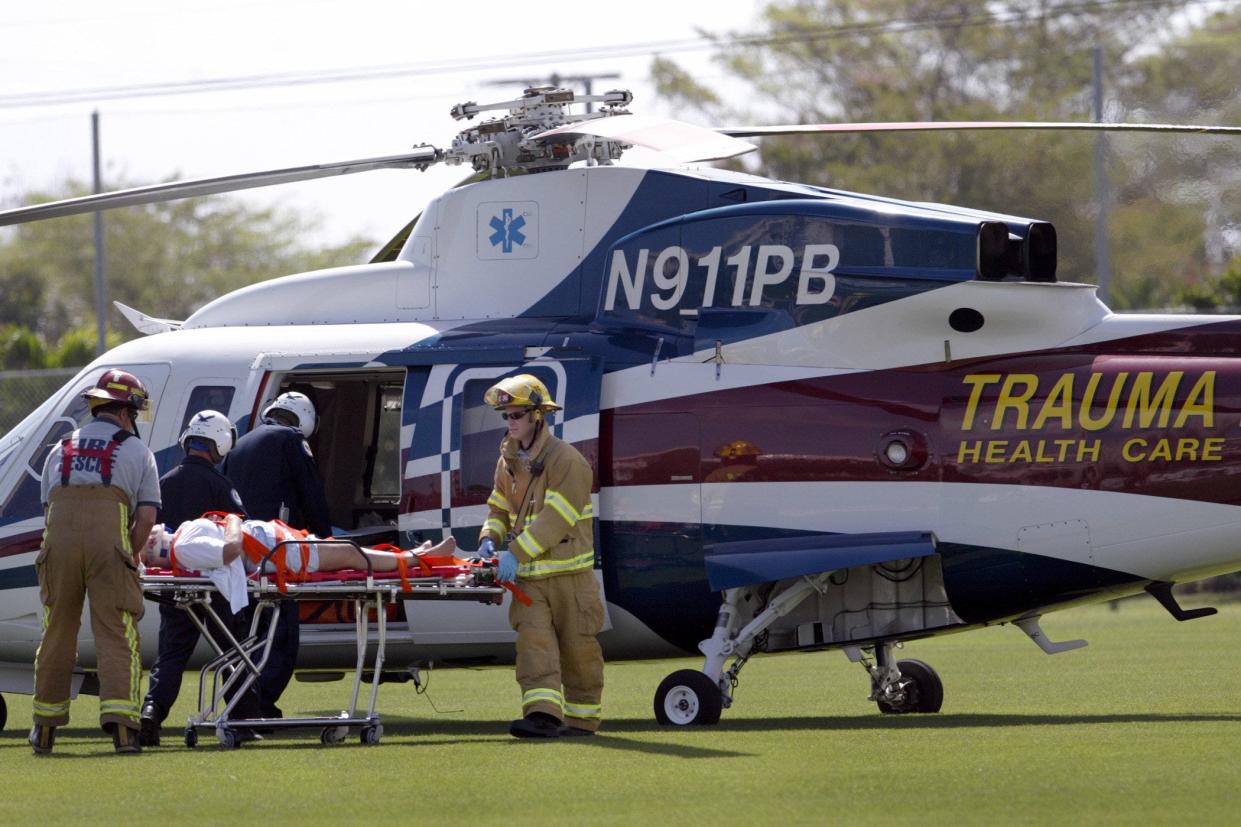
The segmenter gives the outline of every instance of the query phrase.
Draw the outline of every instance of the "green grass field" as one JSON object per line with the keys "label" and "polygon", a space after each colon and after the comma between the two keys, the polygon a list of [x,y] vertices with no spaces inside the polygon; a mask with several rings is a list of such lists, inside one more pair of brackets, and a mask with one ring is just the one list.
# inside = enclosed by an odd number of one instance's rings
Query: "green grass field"
{"label": "green grass field", "polygon": [[[1051,638],[1087,637],[1090,647],[1049,658],[1013,627],[996,628],[910,644],[901,654],[934,664],[946,685],[943,712],[932,716],[880,716],[867,698],[865,673],[837,652],[758,657],[744,669],[735,707],[713,728],[665,729],[652,720],[652,692],[665,674],[698,661],[631,662],[606,667],[605,731],[595,738],[548,742],[517,741],[506,735],[518,698],[510,667],[436,671],[427,696],[417,696],[409,684],[384,684],[379,693],[386,734],[379,746],[320,746],[316,730],[290,733],[233,751],[221,751],[208,736],[196,751],[184,748],[178,730],[165,727],[165,746],[132,758],[117,758],[96,727],[97,701],[79,699],[52,758],[34,759],[24,741],[31,699],[9,695],[9,725],[0,737],[4,783],[0,824],[289,822],[350,823],[382,819],[499,823],[653,823],[658,822],[902,824],[1235,823],[1241,820],[1241,604],[1224,605],[1217,617],[1177,624],[1150,599],[1072,610],[1044,619]],[[335,714],[346,699],[347,684],[293,684],[283,703],[287,713]],[[188,715],[195,682],[189,675],[172,722]]]}

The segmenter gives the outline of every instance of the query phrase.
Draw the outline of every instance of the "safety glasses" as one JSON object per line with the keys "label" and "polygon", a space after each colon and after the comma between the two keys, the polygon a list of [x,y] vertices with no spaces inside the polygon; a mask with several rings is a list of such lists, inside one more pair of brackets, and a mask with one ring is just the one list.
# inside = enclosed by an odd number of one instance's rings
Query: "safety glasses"
{"label": "safety glasses", "polygon": [[499,412],[502,419],[507,421],[509,420],[516,421],[525,417],[531,412],[527,410],[528,411],[506,412]]}

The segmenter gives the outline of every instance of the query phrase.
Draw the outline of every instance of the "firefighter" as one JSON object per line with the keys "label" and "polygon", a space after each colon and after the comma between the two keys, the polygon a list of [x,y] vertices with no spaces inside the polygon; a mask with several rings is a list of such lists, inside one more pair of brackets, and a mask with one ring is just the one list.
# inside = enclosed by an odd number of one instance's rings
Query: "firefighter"
{"label": "firefighter", "polygon": [[[226,415],[213,410],[204,410],[192,416],[179,440],[186,454],[181,463],[161,478],[162,505],[158,517],[159,524],[175,526],[209,512],[227,512],[245,515],[243,502],[231,483],[216,468],[237,442],[236,430]],[[158,653],[149,675],[148,688],[141,710],[140,741],[143,746],[159,746],[161,726],[177,697],[185,668],[199,640],[200,631],[187,612],[175,606],[161,604]],[[221,594],[212,594],[212,607],[239,640],[248,634],[244,611],[234,614],[227,600]],[[231,715],[237,718],[258,718],[257,702],[249,691],[238,703]],[[154,561],[164,568],[170,568],[170,560]],[[253,736],[249,730],[242,730],[242,737]],[[200,619],[209,625],[210,621],[200,613]]]}
{"label": "firefighter", "polygon": [[551,435],[547,415],[561,409],[540,380],[528,373],[504,379],[486,391],[484,402],[502,413],[508,432],[501,444],[487,518],[480,535],[480,551],[490,555],[498,545],[508,543],[499,558],[499,579],[517,582],[533,602],[529,607],[512,600],[508,614],[516,633],[516,677],[522,691],[522,717],[509,725],[512,736],[542,738],[592,735],[600,726],[604,660],[596,637],[602,628],[603,606],[594,572],[592,487],[593,470],[577,449]]}
{"label": "firefighter", "polygon": [[108,369],[84,395],[93,419],[52,448],[43,467],[41,494],[46,526],[36,565],[43,612],[43,636],[36,656],[33,707],[34,724],[29,739],[35,755],[52,753],[56,728],[69,723],[70,689],[84,598],[89,595],[92,632],[97,650],[101,727],[112,735],[117,753],[139,753],[139,707],[141,666],[137,623],[145,610],[136,559],[150,534],[160,503],[159,479],[154,456],[138,437],[136,418],[148,405],[148,392],[140,379],[124,370]]}
{"label": "firefighter", "polygon": [[[332,536],[328,505],[323,483],[307,439],[314,433],[318,418],[313,403],[301,392],[282,392],[262,413],[262,423],[241,437],[224,461],[223,472],[240,494],[250,518],[260,520],[280,519],[292,527],[307,530],[319,537]],[[261,718],[279,718],[283,715],[276,703],[293,675],[299,646],[299,623],[297,601],[282,601],[278,611],[277,632],[268,661],[256,683]]]}

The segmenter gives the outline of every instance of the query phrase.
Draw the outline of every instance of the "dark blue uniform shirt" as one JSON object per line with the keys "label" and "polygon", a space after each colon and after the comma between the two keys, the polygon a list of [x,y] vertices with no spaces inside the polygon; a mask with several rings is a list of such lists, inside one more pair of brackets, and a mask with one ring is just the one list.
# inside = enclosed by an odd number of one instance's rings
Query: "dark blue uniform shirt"
{"label": "dark blue uniform shirt", "polygon": [[222,511],[246,515],[243,501],[228,479],[207,460],[190,454],[176,467],[161,478],[162,506],[159,512],[159,520],[174,532],[182,522],[195,519],[210,511]]}
{"label": "dark blue uniform shirt", "polygon": [[289,513],[287,523],[293,527],[305,529],[320,537],[331,536],[330,515],[323,484],[311,451],[297,428],[265,420],[240,439],[225,459],[223,471],[239,492],[251,519],[267,520],[279,518],[281,505],[287,506]]}

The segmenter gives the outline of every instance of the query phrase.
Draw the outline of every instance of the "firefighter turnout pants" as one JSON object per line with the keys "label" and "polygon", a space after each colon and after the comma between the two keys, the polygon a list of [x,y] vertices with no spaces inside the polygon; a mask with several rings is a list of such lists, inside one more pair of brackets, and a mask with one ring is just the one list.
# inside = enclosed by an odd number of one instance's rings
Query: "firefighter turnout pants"
{"label": "firefighter turnout pants", "polygon": [[598,582],[591,570],[541,578],[519,580],[520,587],[531,599],[533,605],[527,606],[516,600],[510,602],[509,619],[517,633],[516,652],[516,678],[522,691],[523,716],[538,712],[546,713],[571,726],[594,732],[600,727],[604,660],[596,636],[602,630],[603,608]]}
{"label": "firefighter turnout pants", "polygon": [[138,729],[141,665],[137,624],[144,610],[142,592],[128,537],[129,507],[124,493],[110,486],[71,486],[52,489],[43,544],[35,561],[43,610],[43,636],[36,656],[33,709],[35,725],[62,726],[69,722],[69,698],[84,599],[88,595],[100,686],[100,725],[114,723]]}

